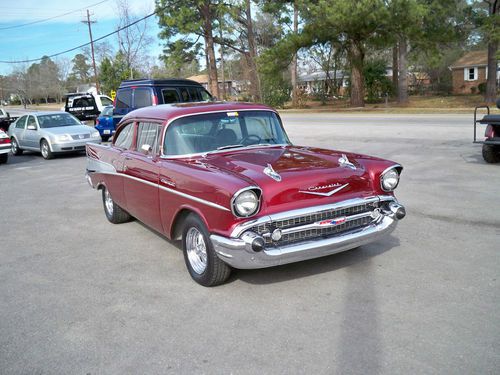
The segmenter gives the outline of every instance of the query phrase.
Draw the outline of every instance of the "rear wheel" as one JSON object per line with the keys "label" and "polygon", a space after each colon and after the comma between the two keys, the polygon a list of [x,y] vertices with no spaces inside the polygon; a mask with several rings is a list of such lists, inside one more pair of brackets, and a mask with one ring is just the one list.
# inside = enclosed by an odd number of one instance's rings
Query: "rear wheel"
{"label": "rear wheel", "polygon": [[488,163],[499,163],[500,161],[500,146],[496,146],[485,144],[484,143],[482,149],[482,153],[484,160]]}
{"label": "rear wheel", "polygon": [[48,143],[45,139],[43,139],[40,144],[40,151],[44,159],[48,160],[53,158],[54,156],[53,152],[50,149],[50,147]]}
{"label": "rear wheel", "polygon": [[22,154],[23,152],[23,150],[19,148],[19,145],[17,141],[13,136],[11,139],[11,149],[13,154],[17,156]]}
{"label": "rear wheel", "polygon": [[7,163],[8,159],[8,153],[4,153],[6,154],[0,154],[0,164],[2,164]]}
{"label": "rear wheel", "polygon": [[126,222],[130,220],[131,216],[124,210],[114,202],[107,188],[102,188],[102,195],[103,203],[105,214],[108,220],[112,223],[117,224]]}
{"label": "rear wheel", "polygon": [[185,263],[192,278],[201,285],[209,287],[218,285],[224,283],[230,275],[232,269],[225,263],[219,259],[210,240],[208,231],[202,220],[196,214],[191,214],[185,219],[182,240]]}

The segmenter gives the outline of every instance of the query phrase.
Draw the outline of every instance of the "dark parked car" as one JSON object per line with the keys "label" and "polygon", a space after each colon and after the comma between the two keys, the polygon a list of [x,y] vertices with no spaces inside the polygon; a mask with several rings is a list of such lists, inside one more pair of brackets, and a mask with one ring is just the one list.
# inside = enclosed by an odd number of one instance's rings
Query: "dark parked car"
{"label": "dark parked car", "polygon": [[115,118],[114,123],[117,124],[122,117],[133,110],[144,107],[161,104],[166,104],[182,102],[196,102],[211,101],[213,96],[200,84],[194,81],[185,79],[162,79],[158,80],[144,79],[138,79],[136,80],[127,80],[122,82],[117,90],[113,114]]}
{"label": "dark parked car", "polygon": [[[482,144],[482,153],[484,160],[488,163],[500,163],[500,115],[494,114],[490,114],[490,108],[487,106],[479,106],[475,108],[474,115],[474,143]],[[485,139],[482,141],[477,140],[477,124],[487,125],[484,134]],[[487,114],[481,119],[477,119],[477,113],[480,108],[484,108],[487,110]],[[496,102],[497,108],[500,108],[500,97]]]}

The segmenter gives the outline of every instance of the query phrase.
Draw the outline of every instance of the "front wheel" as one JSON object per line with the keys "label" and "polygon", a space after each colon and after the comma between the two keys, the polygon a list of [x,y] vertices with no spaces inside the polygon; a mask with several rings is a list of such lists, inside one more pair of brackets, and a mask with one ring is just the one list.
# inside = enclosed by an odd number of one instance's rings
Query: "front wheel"
{"label": "front wheel", "polygon": [[40,151],[42,155],[43,158],[47,160],[52,159],[54,156],[53,152],[50,149],[50,147],[48,143],[45,139],[43,139],[40,144]]}
{"label": "front wheel", "polygon": [[0,154],[0,164],[4,164],[7,163],[8,159],[8,153],[4,153],[6,154]]}
{"label": "front wheel", "polygon": [[130,220],[131,218],[130,214],[129,214],[114,202],[107,188],[102,188],[102,194],[103,204],[106,217],[110,222],[114,224],[118,224],[126,222]]}
{"label": "front wheel", "polygon": [[11,140],[11,150],[14,155],[18,156],[22,154],[23,152],[22,148],[21,150],[18,143],[16,139],[12,137]]}
{"label": "front wheel", "polygon": [[500,161],[500,146],[496,146],[485,144],[484,143],[482,147],[482,151],[483,159],[488,163],[499,163]]}
{"label": "front wheel", "polygon": [[230,275],[231,269],[228,265],[218,258],[215,252],[212,244],[210,240],[208,231],[202,220],[196,214],[191,214],[185,219],[182,240],[185,263],[192,278],[199,284],[207,287],[219,285],[225,282]]}

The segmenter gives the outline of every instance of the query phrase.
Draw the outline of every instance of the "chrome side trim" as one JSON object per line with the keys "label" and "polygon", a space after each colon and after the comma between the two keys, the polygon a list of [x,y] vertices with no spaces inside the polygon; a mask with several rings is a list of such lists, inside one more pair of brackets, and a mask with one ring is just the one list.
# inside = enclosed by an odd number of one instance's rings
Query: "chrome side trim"
{"label": "chrome side trim", "polygon": [[353,207],[358,205],[384,201],[396,201],[396,198],[392,196],[375,196],[367,198],[355,198],[332,204],[316,206],[282,212],[262,217],[242,223],[236,226],[231,233],[230,238],[237,238],[245,231],[254,226],[277,220],[291,219],[313,213],[322,211]]}
{"label": "chrome side trim", "polygon": [[121,173],[111,172],[106,171],[102,172],[96,172],[101,174],[110,175],[114,175],[123,177],[131,179],[145,184],[154,187],[161,189],[170,193],[172,193],[197,202],[211,207],[230,212],[231,210],[227,208],[212,202],[190,195],[155,183],[141,179],[136,177]]}
{"label": "chrome side trim", "polygon": [[87,172],[106,173],[104,172],[113,173],[117,173],[116,169],[112,164],[101,161],[91,157],[87,157]]}

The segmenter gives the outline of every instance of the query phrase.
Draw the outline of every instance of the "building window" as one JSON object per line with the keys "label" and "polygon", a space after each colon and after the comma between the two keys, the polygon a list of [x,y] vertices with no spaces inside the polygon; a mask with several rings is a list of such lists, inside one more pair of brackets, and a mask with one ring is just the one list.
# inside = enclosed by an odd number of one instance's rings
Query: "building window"
{"label": "building window", "polygon": [[474,68],[465,68],[464,71],[464,80],[467,81],[474,81],[478,80],[478,68],[476,67],[472,67]]}

